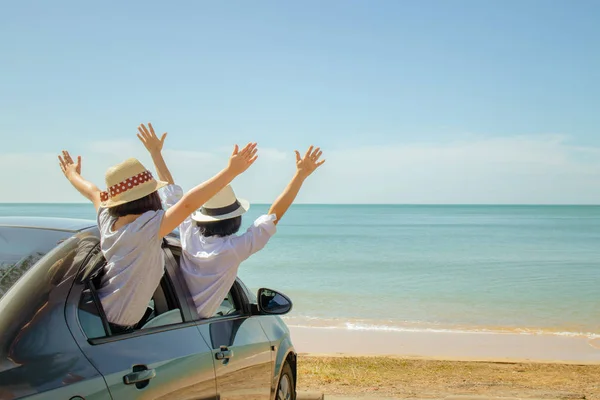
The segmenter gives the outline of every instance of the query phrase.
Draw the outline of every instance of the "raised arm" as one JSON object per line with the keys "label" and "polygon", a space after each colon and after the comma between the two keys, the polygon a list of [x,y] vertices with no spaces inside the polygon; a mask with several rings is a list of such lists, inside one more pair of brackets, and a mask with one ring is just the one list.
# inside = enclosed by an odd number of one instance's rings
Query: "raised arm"
{"label": "raised arm", "polygon": [[227,185],[236,177],[248,169],[258,157],[257,154],[256,143],[249,143],[241,152],[236,144],[227,167],[210,179],[197,186],[184,195],[181,200],[167,210],[163,219],[160,229],[160,235],[163,236],[167,235],[180,225],[185,219],[204,204],[211,198]]}
{"label": "raised arm", "polygon": [[85,197],[92,202],[96,210],[97,211],[101,204],[100,195],[100,189],[92,183],[84,179],[81,175],[81,156],[77,156],[77,164],[73,161],[68,151],[63,150],[62,155],[58,156],[61,169],[65,176],[76,189]]}
{"label": "raised arm", "polygon": [[319,147],[313,150],[313,146],[310,147],[305,154],[304,158],[301,158],[299,152],[295,150],[296,156],[296,161],[297,169],[293,178],[280,196],[278,197],[270,208],[269,214],[275,214],[277,218],[275,225],[279,222],[282,217],[287,211],[295,199],[306,178],[320,166],[325,162],[325,160],[319,161],[322,154],[322,152]]}
{"label": "raised arm", "polygon": [[166,131],[159,140],[150,122],[148,124],[148,128],[142,123],[138,128],[139,133],[137,135],[140,140],[144,145],[150,154],[158,174],[159,179],[170,184],[174,184],[173,178],[165,162],[161,152],[167,135]]}

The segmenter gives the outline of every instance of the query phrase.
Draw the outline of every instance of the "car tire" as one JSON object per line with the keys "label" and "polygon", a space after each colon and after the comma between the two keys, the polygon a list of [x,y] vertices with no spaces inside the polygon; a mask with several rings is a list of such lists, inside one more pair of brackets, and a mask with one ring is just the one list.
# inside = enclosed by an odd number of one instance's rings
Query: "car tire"
{"label": "car tire", "polygon": [[288,362],[285,362],[280,375],[275,398],[278,400],[296,400],[296,396],[294,379],[293,375],[292,370]]}

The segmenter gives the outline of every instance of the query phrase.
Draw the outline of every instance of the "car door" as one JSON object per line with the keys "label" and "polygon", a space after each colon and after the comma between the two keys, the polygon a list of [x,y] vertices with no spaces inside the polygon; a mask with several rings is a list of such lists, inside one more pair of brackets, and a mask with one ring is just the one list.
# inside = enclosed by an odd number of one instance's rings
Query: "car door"
{"label": "car door", "polygon": [[207,342],[211,346],[215,368],[217,384],[217,390],[220,400],[238,400],[242,399],[257,400],[270,399],[272,394],[273,378],[273,364],[274,350],[260,324],[256,319],[250,316],[248,303],[236,282],[214,317],[209,319],[198,321],[198,328]]}
{"label": "car door", "polygon": [[[143,327],[130,333],[110,335],[102,311],[93,308],[99,304],[89,283],[76,283],[71,292],[66,313],[68,322],[75,338],[86,356],[99,372],[103,375],[113,400],[148,399],[212,399],[217,398],[212,350],[199,333],[195,323],[189,320],[189,311],[181,307],[168,272],[170,268],[166,268],[166,273],[148,308],[150,318]],[[172,257],[167,257],[167,263],[172,262]]]}

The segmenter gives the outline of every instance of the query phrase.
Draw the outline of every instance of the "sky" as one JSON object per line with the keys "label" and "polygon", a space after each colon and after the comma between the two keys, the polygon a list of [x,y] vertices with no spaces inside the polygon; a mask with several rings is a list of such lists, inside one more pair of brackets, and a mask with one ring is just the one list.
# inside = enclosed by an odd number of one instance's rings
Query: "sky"
{"label": "sky", "polygon": [[64,148],[83,157],[83,176],[103,188],[104,171],[113,164],[135,156],[152,170],[151,162],[135,135],[138,124],[151,121],[157,130],[168,133],[164,154],[177,182],[187,190],[223,168],[233,145],[256,141],[260,148],[257,164],[232,183],[237,194],[254,202],[269,203],[283,190],[294,171],[294,149],[305,150],[311,143],[322,147],[327,162],[305,184],[297,201],[305,203],[543,204],[600,204],[600,1],[507,0],[431,0],[226,1],[157,1],[99,2],[22,0],[2,3],[0,14],[0,169],[4,187],[0,192],[0,202],[79,202],[86,201],[65,181],[55,156]]}

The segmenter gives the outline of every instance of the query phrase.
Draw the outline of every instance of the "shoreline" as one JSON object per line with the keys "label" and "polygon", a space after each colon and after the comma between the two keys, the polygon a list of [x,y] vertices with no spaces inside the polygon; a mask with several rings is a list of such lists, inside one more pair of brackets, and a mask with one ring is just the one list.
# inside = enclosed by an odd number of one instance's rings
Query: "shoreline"
{"label": "shoreline", "polygon": [[354,330],[342,328],[304,327],[289,325],[291,336],[297,352],[304,355],[337,357],[342,356],[383,356],[395,358],[430,360],[511,363],[551,363],[593,365],[600,364],[600,339],[577,336],[564,336],[548,334],[496,333],[488,332],[442,332],[380,331]]}
{"label": "shoreline", "polygon": [[600,332],[592,330],[600,327],[589,327],[589,332],[585,327],[564,326],[560,327],[512,326],[475,325],[455,324],[444,324],[421,321],[401,321],[372,319],[321,317],[291,316],[285,315],[283,319],[289,327],[306,328],[342,329],[354,331],[412,332],[417,333],[458,333],[499,334],[508,334],[577,337],[592,339],[600,339]]}

